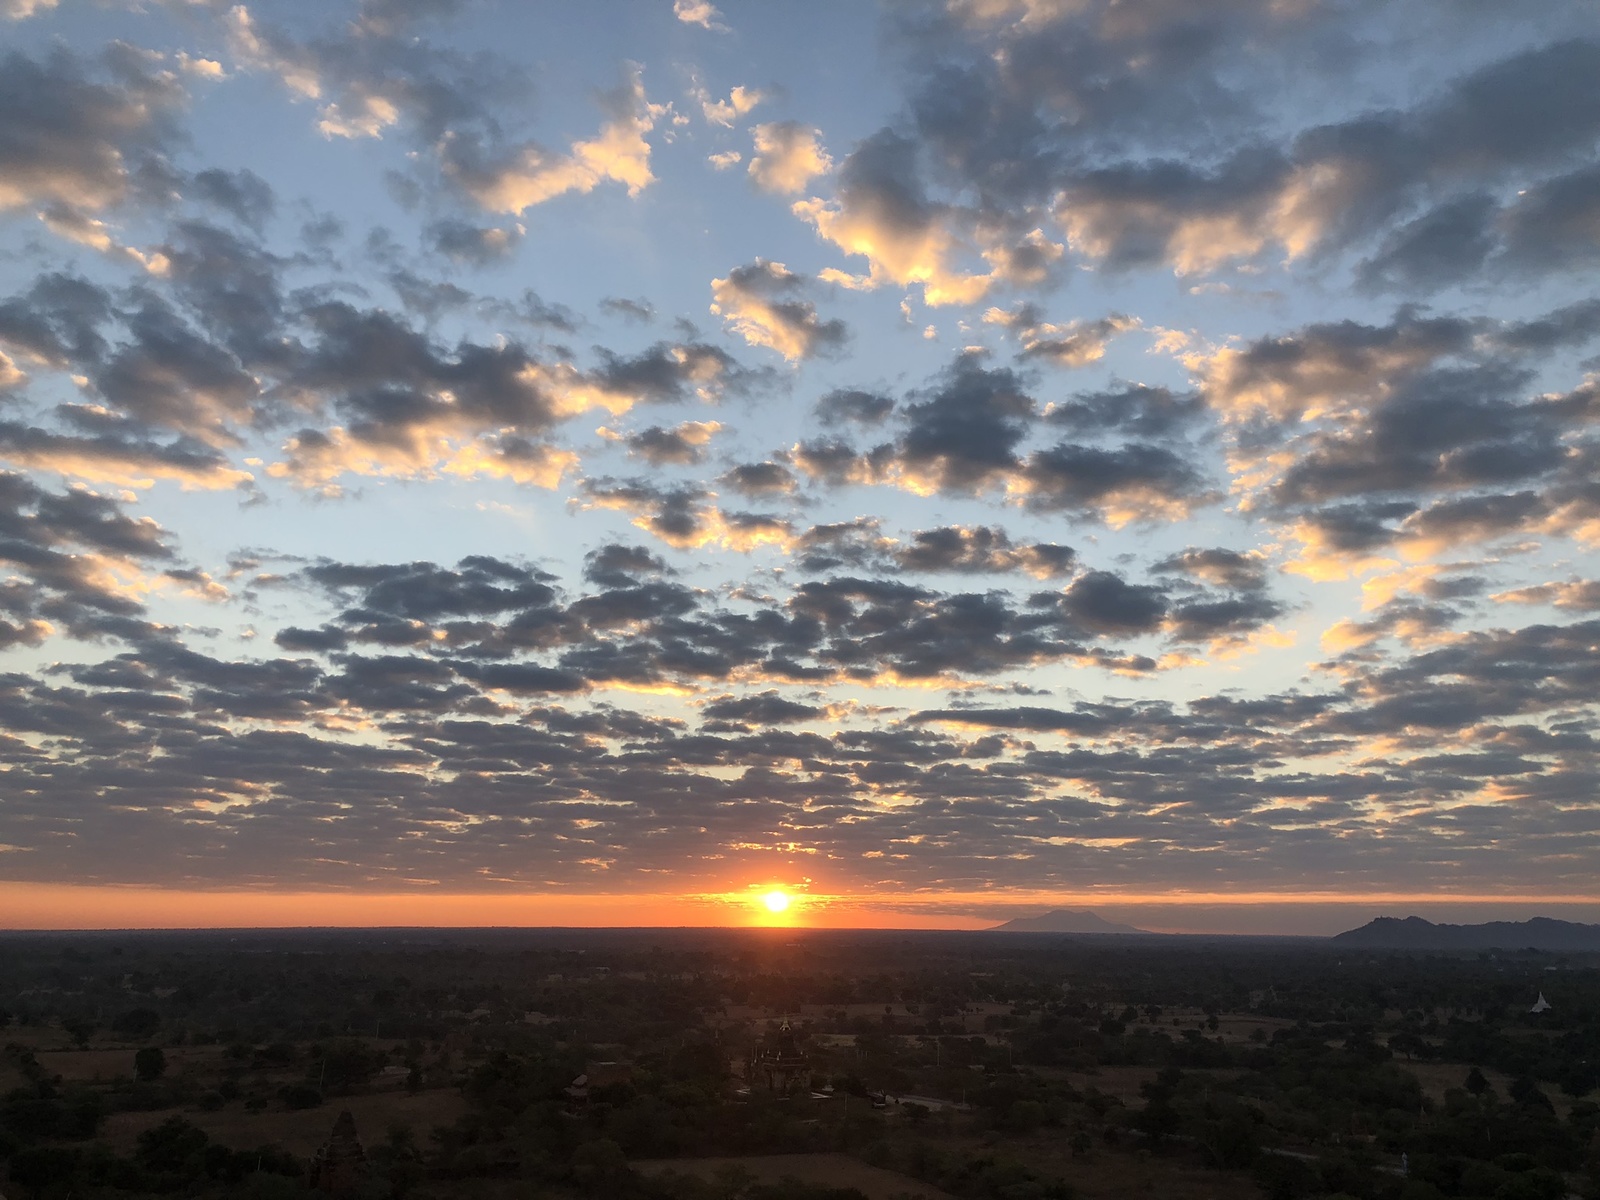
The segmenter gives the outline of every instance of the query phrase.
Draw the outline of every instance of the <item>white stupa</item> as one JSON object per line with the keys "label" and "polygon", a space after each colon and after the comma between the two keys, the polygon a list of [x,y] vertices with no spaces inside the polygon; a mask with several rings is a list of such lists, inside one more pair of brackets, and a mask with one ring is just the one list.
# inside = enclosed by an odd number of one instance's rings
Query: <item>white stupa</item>
{"label": "white stupa", "polygon": [[1541,991],[1535,1003],[1529,1011],[1534,1014],[1546,1012],[1551,1009],[1550,1003],[1546,1000]]}

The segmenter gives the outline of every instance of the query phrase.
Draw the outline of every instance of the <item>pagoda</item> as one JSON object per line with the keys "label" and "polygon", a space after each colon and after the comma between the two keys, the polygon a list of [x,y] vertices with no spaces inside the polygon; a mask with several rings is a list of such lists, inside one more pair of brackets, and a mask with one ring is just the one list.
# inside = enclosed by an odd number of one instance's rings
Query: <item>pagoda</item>
{"label": "pagoda", "polygon": [[367,1158],[358,1138],[352,1112],[343,1109],[336,1120],[328,1140],[318,1151],[311,1165],[309,1183],[317,1191],[337,1197],[355,1197],[367,1173]]}
{"label": "pagoda", "polygon": [[765,1074],[769,1090],[786,1093],[798,1083],[809,1079],[809,1062],[797,1043],[797,1038],[786,1018],[777,1031],[766,1036],[756,1051],[752,1064],[755,1070]]}

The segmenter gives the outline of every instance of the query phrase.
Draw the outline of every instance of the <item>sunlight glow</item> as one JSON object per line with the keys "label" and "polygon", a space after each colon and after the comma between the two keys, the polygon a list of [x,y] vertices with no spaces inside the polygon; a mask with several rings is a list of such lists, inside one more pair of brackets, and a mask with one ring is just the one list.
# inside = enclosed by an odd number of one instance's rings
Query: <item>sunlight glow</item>
{"label": "sunlight glow", "polygon": [[762,902],[769,913],[778,914],[784,913],[790,907],[790,897],[784,892],[780,890],[775,890],[765,894],[762,898]]}

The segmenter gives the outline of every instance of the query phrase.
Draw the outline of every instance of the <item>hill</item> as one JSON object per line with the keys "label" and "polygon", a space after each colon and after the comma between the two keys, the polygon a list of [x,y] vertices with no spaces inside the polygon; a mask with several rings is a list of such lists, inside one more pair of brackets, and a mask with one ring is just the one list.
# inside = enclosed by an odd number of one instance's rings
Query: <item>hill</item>
{"label": "hill", "polygon": [[1066,910],[1054,910],[1038,916],[1013,919],[993,928],[991,932],[1025,932],[1091,934],[1125,934],[1144,935],[1150,932],[1132,926],[1108,922],[1090,911],[1074,912]]}
{"label": "hill", "polygon": [[1362,948],[1479,950],[1532,948],[1554,951],[1600,951],[1600,925],[1582,924],[1539,916],[1522,922],[1493,922],[1471,925],[1436,924],[1414,915],[1405,918],[1379,917],[1361,927],[1335,935],[1331,941]]}

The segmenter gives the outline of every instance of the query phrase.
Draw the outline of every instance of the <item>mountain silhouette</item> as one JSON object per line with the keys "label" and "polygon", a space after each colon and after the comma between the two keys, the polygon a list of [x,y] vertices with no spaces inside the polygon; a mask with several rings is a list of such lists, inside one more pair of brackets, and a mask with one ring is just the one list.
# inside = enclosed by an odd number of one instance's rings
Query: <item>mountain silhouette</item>
{"label": "mountain silhouette", "polygon": [[995,927],[990,931],[1005,932],[1027,932],[1093,934],[1148,934],[1149,932],[1132,926],[1109,922],[1090,911],[1053,910],[1039,916],[1016,918]]}
{"label": "mountain silhouette", "polygon": [[1416,916],[1402,918],[1378,917],[1363,926],[1335,935],[1332,941],[1362,948],[1485,950],[1530,948],[1555,951],[1600,951],[1600,925],[1581,924],[1547,917],[1537,917],[1518,922],[1498,921],[1472,925],[1437,924]]}

